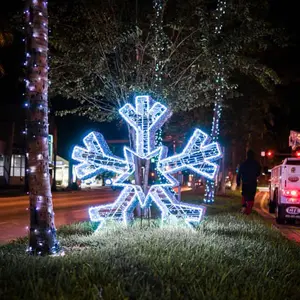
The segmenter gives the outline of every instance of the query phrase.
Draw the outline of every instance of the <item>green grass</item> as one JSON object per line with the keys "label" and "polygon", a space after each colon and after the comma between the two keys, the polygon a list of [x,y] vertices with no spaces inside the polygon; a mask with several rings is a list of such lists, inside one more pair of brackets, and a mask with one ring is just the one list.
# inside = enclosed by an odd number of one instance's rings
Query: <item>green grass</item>
{"label": "green grass", "polygon": [[[143,221],[143,228],[137,223],[128,229],[112,228],[93,234],[93,224],[87,222],[64,227],[59,230],[60,241],[65,250],[65,257],[29,257],[24,252],[26,240],[22,240],[0,247],[0,299],[52,299],[189,299],[281,299],[300,299],[300,248],[292,242],[285,239],[256,215],[246,217],[238,214],[239,200],[236,196],[224,198],[218,198],[217,203],[209,207],[206,218],[196,231],[183,228],[149,226],[147,221]],[[199,197],[189,192],[185,194],[185,199],[190,201]]]}

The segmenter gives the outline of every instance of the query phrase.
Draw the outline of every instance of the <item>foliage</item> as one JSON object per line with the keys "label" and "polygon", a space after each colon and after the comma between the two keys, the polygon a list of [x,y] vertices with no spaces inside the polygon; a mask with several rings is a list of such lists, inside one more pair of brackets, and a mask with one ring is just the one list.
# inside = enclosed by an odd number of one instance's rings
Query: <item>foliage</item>
{"label": "foliage", "polygon": [[[60,6],[59,11],[53,12],[53,34],[50,40],[52,53],[52,96],[59,95],[74,100],[75,105],[63,113],[74,113],[87,116],[96,121],[110,120],[117,117],[117,109],[130,100],[133,94],[147,91],[157,99],[168,99],[173,110],[187,111],[199,107],[210,106],[214,99],[216,70],[215,65],[217,54],[221,55],[224,62],[225,74],[225,82],[228,98],[233,95],[232,90],[236,88],[237,79],[243,74],[247,78],[254,79],[264,88],[269,90],[280,81],[275,72],[262,63],[263,53],[276,44],[284,45],[281,33],[264,20],[268,11],[266,1],[229,0],[224,18],[224,29],[221,35],[217,37],[212,33],[216,23],[214,5],[211,1],[192,0],[181,2],[176,0],[167,2],[164,12],[164,38],[157,44],[152,25],[153,12],[138,16],[138,24],[135,23],[134,7],[130,6],[130,2],[115,0],[104,2],[100,6],[96,0],[85,4],[79,0],[73,5]],[[158,88],[155,84],[155,61],[158,59],[162,60],[162,81]],[[157,45],[164,48],[159,58],[156,49]]]}
{"label": "foliage", "polygon": [[59,232],[66,255],[61,257],[29,257],[24,252],[25,244],[23,240],[0,247],[0,261],[1,299],[156,299],[275,299],[298,299],[300,291],[300,247],[284,238],[279,233],[268,226],[257,216],[247,217],[234,213],[238,208],[238,198],[217,198],[214,206],[209,208],[209,215],[196,232],[183,228],[167,227],[163,229],[155,226],[149,227],[146,219],[142,229],[139,222],[129,229],[111,228],[94,235],[92,225],[88,222],[63,227]]}
{"label": "foliage", "polygon": [[224,113],[224,117],[221,123],[222,124],[221,133],[227,140],[238,139],[243,145],[254,146],[250,144],[255,144],[261,151],[259,141],[266,140],[271,133],[270,131],[274,123],[274,115],[271,110],[279,105],[278,98],[274,93],[268,93],[255,82],[248,81],[247,83],[241,81],[240,85],[246,93],[242,95],[237,99],[232,98],[227,100]]}
{"label": "foliage", "polygon": [[96,179],[102,179],[104,182],[106,179],[110,179],[114,177],[116,175],[112,172],[107,171],[103,171],[102,173],[96,176]]}
{"label": "foliage", "polygon": [[[3,47],[7,46],[7,45],[11,44],[12,40],[12,38],[13,38],[11,33],[4,31],[0,31],[0,48]],[[5,71],[2,64],[1,63],[1,59],[0,62],[0,78],[4,73]]]}
{"label": "foliage", "polygon": [[[247,81],[247,87],[240,86],[245,90],[245,95],[241,95],[237,98],[232,97],[227,99],[223,106],[223,113],[221,121],[220,137],[222,144],[226,147],[228,151],[231,151],[230,147],[233,147],[233,141],[235,141],[235,146],[242,149],[242,157],[238,157],[238,161],[243,159],[246,152],[246,147],[249,147],[258,153],[268,145],[273,138],[274,116],[272,109],[277,108],[279,104],[277,99],[273,93],[268,93],[256,84],[251,84]],[[209,132],[211,125],[211,116],[209,108],[197,108],[188,114],[182,113],[177,113],[173,115],[172,119],[167,125],[166,130],[168,134],[167,138],[178,141],[183,141],[186,133],[189,134],[192,127],[197,127],[200,123],[202,128]]]}

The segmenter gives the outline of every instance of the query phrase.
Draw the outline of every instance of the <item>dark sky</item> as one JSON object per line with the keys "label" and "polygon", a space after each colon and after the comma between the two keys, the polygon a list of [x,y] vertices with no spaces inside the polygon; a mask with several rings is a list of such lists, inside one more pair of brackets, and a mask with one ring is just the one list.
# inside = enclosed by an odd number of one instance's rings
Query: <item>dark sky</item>
{"label": "dark sky", "polygon": [[[278,129],[287,125],[291,129],[300,129],[299,113],[300,109],[300,37],[299,14],[297,8],[297,1],[289,0],[274,0],[269,2],[271,3],[271,18],[274,25],[285,28],[287,33],[290,37],[290,46],[280,51],[269,53],[266,58],[268,63],[273,67],[284,80],[284,84],[276,89],[276,93],[280,97],[283,109],[279,108],[276,112],[276,125]],[[6,69],[7,75],[0,79],[0,109],[3,110],[7,104],[14,104],[18,107],[22,107],[23,99],[21,90],[20,71],[20,67],[22,63],[23,50],[22,45],[21,36],[16,36],[12,46],[0,50],[0,58]],[[97,124],[75,116],[62,118],[57,118],[56,122],[58,127],[59,143],[59,153],[66,158],[68,158],[72,145],[79,142],[84,135],[91,130],[97,130],[102,132],[107,139],[113,139],[126,138],[126,131],[115,124]],[[23,1],[18,0],[6,1],[1,4],[0,19],[0,28],[5,27],[10,14],[18,11],[22,11]],[[289,110],[289,114],[281,113],[285,110]]]}
{"label": "dark sky", "polygon": [[[24,98],[22,94],[23,84],[21,78],[22,75],[21,68],[23,61],[24,49],[23,47],[22,36],[16,35],[12,45],[3,49],[0,49],[0,61],[4,66],[6,73],[4,77],[0,78],[0,109],[1,111],[0,118],[10,119],[14,117],[14,113],[6,114],[5,111],[23,110]],[[83,137],[91,131],[98,131],[102,133],[107,140],[127,138],[125,128],[116,123],[96,123],[82,117],[71,116],[59,117],[55,117],[55,122],[58,129],[58,151],[60,155],[67,159],[69,158],[73,147],[73,145],[81,143]],[[9,18],[13,13],[22,12],[24,1],[20,0],[15,0],[13,1],[6,1],[0,12],[0,28],[7,28],[9,22]],[[53,107],[59,107],[61,99],[57,99],[50,105]],[[52,109],[51,115],[53,115],[53,111]],[[10,109],[7,108],[9,104]]]}
{"label": "dark sky", "polygon": [[277,0],[275,1],[271,1],[273,9],[272,10],[274,23],[278,26],[285,28],[290,38],[290,46],[275,53],[272,53],[271,57],[273,66],[283,80],[284,81],[283,85],[277,88],[277,93],[280,97],[282,105],[282,111],[288,108],[290,112],[287,118],[279,114],[278,119],[278,126],[285,125],[284,123],[288,121],[290,129],[295,129],[300,130],[300,121],[299,117],[300,105],[300,58],[299,54],[300,48],[300,36],[299,15],[297,7],[298,1],[291,0],[283,1]]}

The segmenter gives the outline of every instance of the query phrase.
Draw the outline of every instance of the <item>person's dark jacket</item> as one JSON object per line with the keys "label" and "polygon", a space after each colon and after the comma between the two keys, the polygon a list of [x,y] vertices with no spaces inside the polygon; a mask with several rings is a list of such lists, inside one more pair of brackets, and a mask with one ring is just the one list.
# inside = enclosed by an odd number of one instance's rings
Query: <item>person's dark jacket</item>
{"label": "person's dark jacket", "polygon": [[257,179],[260,174],[261,168],[259,163],[254,159],[249,159],[249,158],[244,162],[242,163],[239,169],[238,175],[237,178],[237,186],[240,186],[241,180],[242,182],[242,195],[249,199],[250,200],[254,200],[255,194],[256,194],[257,184]]}

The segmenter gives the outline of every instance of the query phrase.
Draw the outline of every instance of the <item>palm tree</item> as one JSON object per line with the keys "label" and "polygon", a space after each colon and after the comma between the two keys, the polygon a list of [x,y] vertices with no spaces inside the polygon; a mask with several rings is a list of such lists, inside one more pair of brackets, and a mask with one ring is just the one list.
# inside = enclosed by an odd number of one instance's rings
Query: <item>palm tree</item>
{"label": "palm tree", "polygon": [[26,95],[27,101],[25,105],[28,109],[27,132],[27,151],[28,167],[30,210],[30,216],[29,253],[41,255],[46,254],[55,254],[59,249],[59,245],[57,241],[50,182],[49,165],[48,136],[48,18],[47,1],[43,0],[28,0],[26,8],[24,13],[26,22],[26,46],[27,50],[26,57],[27,74],[26,83]]}

